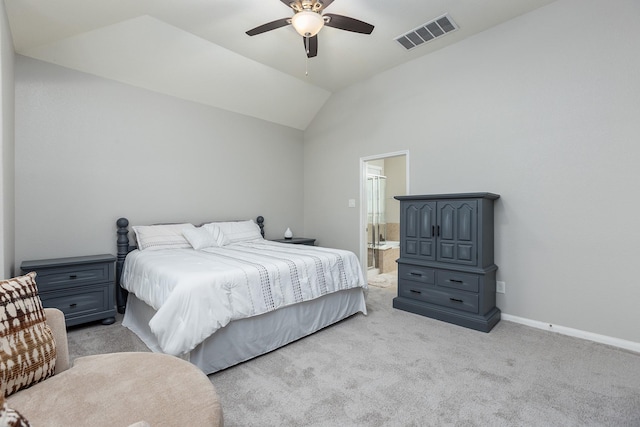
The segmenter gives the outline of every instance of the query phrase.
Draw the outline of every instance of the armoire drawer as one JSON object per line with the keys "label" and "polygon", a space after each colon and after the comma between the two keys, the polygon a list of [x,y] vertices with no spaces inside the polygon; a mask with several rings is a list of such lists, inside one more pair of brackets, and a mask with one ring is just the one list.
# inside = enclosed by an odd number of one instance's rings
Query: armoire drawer
{"label": "armoire drawer", "polygon": [[430,285],[423,286],[419,284],[401,280],[398,281],[398,296],[424,302],[438,305],[477,314],[479,306],[479,298],[477,293],[472,293],[452,291],[440,289]]}
{"label": "armoire drawer", "polygon": [[436,282],[438,286],[473,292],[478,292],[480,280],[480,276],[474,274],[457,272],[458,271],[441,270],[436,271]]}
{"label": "armoire drawer", "polygon": [[434,269],[408,264],[398,264],[398,280],[408,280],[428,284],[435,284],[435,271]]}

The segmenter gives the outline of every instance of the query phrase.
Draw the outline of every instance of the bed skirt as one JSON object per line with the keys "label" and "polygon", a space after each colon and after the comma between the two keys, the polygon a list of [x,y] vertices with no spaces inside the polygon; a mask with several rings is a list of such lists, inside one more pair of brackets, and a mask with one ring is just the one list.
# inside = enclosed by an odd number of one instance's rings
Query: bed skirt
{"label": "bed skirt", "polygon": [[[216,332],[183,357],[200,368],[206,374],[213,373],[269,352],[360,312],[366,315],[365,292],[361,287],[328,294],[316,299],[285,307],[254,317],[233,321]],[[130,293],[122,325],[134,332],[153,352],[162,352],[155,337],[150,330],[149,321],[156,311]]]}

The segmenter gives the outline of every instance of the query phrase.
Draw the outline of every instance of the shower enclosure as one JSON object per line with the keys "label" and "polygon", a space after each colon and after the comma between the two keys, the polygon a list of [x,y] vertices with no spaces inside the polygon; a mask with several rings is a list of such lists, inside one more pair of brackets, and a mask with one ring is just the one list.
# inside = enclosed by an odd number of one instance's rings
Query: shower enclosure
{"label": "shower enclosure", "polygon": [[367,232],[368,238],[367,242],[368,248],[368,269],[378,269],[378,251],[380,247],[386,240],[385,198],[386,180],[385,176],[374,174],[367,174]]}

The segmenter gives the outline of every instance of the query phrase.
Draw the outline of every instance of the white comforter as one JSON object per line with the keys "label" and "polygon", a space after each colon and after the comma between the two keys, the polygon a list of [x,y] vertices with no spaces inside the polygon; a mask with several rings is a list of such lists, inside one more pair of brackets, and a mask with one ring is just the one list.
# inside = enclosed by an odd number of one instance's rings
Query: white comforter
{"label": "white comforter", "polygon": [[313,299],[332,292],[357,287],[368,288],[358,260],[352,252],[334,249],[264,241],[236,243],[219,248],[210,248],[200,251],[189,249],[174,249],[133,251],[126,258],[121,282],[122,287],[133,293],[157,311],[149,324],[163,352],[174,355],[179,355],[189,352],[198,344],[231,321],[261,314],[289,305]]}

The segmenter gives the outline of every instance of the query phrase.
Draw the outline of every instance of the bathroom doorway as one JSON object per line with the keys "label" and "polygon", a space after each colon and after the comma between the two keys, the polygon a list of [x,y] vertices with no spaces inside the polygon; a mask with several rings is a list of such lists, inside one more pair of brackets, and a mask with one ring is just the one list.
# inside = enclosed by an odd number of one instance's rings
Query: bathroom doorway
{"label": "bathroom doorway", "polygon": [[396,260],[399,258],[400,212],[399,202],[393,196],[409,194],[409,154],[405,151],[361,158],[361,208],[361,260],[364,270],[369,278],[384,274],[396,274],[397,268]]}

